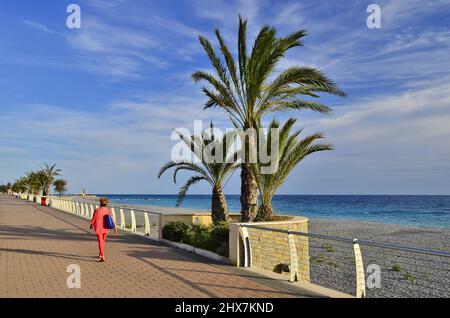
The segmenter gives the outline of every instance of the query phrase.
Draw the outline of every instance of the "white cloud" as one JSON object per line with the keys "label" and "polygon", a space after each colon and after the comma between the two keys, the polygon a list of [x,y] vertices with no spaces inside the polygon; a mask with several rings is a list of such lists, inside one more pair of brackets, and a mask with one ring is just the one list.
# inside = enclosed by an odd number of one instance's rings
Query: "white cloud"
{"label": "white cloud", "polygon": [[300,190],[292,187],[297,184],[303,193],[382,194],[447,194],[450,186],[450,82],[439,86],[426,88],[397,95],[384,96],[365,102],[359,102],[337,110],[330,117],[300,122],[307,132],[324,131],[328,140],[335,145],[335,151],[318,155],[314,158],[308,158],[289,179],[282,191],[295,194]]}
{"label": "white cloud", "polygon": [[50,34],[54,34],[58,32],[55,31],[50,29],[50,28],[43,24],[36,22],[28,20],[23,20],[23,23],[32,28],[38,31]]}
{"label": "white cloud", "polygon": [[302,15],[303,15],[302,11],[305,7],[299,2],[294,2],[292,3],[285,3],[282,7],[280,11],[275,15],[274,23],[276,26],[281,25],[287,25],[294,28],[300,28],[305,21]]}
{"label": "white cloud", "polygon": [[387,0],[380,1],[383,27],[394,28],[398,28],[405,25],[413,25],[419,22],[423,18],[427,17],[431,13],[443,10],[448,10],[450,7],[450,2],[447,0],[431,0],[427,1],[415,0],[397,0],[393,1]]}
{"label": "white cloud", "polygon": [[0,149],[0,157],[6,158],[0,162],[0,169],[5,172],[1,177],[13,180],[23,174],[27,170],[38,168],[44,162],[55,162],[64,172],[64,176],[69,179],[71,191],[78,191],[85,185],[91,192],[170,192],[173,186],[170,178],[157,182],[156,176],[162,164],[169,160],[171,148],[176,142],[170,139],[172,128],[185,127],[192,131],[194,119],[204,120],[206,125],[214,116],[214,112],[202,111],[200,100],[194,98],[171,96],[155,96],[151,98],[129,101],[119,101],[100,111],[85,111],[69,110],[64,106],[38,105],[31,105],[14,110],[5,111],[0,119],[0,133],[5,142]]}
{"label": "white cloud", "polygon": [[151,51],[158,47],[158,41],[148,32],[116,26],[102,22],[100,19],[94,19],[85,17],[83,20],[83,27],[75,32],[66,33],[66,39],[69,45],[80,53],[82,58],[78,59],[80,64],[85,70],[106,75],[112,79],[132,77],[140,77],[142,66],[149,64],[155,68],[163,68],[168,66],[168,62],[152,54]]}

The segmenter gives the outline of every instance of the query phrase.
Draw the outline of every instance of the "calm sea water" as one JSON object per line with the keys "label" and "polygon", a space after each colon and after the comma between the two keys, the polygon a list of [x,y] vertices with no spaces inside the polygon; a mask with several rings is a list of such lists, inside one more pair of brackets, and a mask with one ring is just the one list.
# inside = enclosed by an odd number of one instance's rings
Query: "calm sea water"
{"label": "calm sea water", "polygon": [[[379,195],[375,196],[369,195],[277,195],[272,202],[277,213],[300,215],[311,217],[346,219],[360,220],[414,226],[450,228],[450,196],[401,196]],[[109,198],[111,202],[132,205],[149,205],[175,207],[176,195],[108,195],[100,194]],[[187,195],[182,207],[208,210],[210,206],[210,195]],[[239,195],[227,195],[227,202],[230,211],[240,211]]]}

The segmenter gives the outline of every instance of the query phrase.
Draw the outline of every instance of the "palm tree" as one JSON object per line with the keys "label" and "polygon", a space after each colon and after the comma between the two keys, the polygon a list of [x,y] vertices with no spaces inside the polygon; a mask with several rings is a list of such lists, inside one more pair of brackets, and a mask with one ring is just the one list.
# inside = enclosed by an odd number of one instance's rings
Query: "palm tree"
{"label": "palm tree", "polygon": [[48,179],[47,173],[42,170],[37,170],[39,171],[35,171],[27,172],[26,181],[26,186],[29,193],[34,194],[36,195],[41,193],[42,191],[43,195],[45,195],[45,191],[47,187]]}
{"label": "palm tree", "polygon": [[23,193],[27,191],[27,185],[26,187],[27,181],[25,177],[20,177],[20,178],[16,180],[12,186],[12,189],[14,192]]}
{"label": "palm tree", "polygon": [[56,192],[58,192],[60,196],[66,191],[67,191],[67,181],[64,179],[58,179],[53,182],[53,186]]}
{"label": "palm tree", "polygon": [[[261,174],[261,164],[252,164],[252,171],[257,181],[258,187],[261,194],[261,204],[258,210],[256,220],[261,221],[268,221],[273,220],[274,211],[271,203],[274,195],[290,173],[304,158],[313,153],[334,149],[331,144],[316,143],[317,140],[323,138],[322,133],[316,133],[305,137],[299,140],[302,129],[298,130],[291,134],[291,131],[296,121],[294,118],[290,118],[281,129],[279,123],[273,119],[269,125],[268,134],[262,142],[266,144],[271,145],[272,138],[278,138],[278,148],[275,152],[275,159],[277,162],[277,173]],[[273,136],[272,129],[278,130],[278,136]]]}
{"label": "palm tree", "polygon": [[[219,222],[228,220],[228,211],[226,199],[223,190],[223,185],[225,178],[237,168],[236,159],[236,153],[230,151],[233,142],[228,142],[232,133],[227,133],[220,139],[213,134],[214,128],[211,123],[211,135],[209,136],[204,132],[199,136],[193,136],[189,137],[177,132],[180,137],[189,148],[196,158],[200,160],[201,164],[196,163],[188,160],[170,161],[165,164],[161,169],[158,175],[158,180],[166,170],[174,168],[173,178],[175,183],[178,172],[182,170],[190,171],[197,174],[192,176],[186,181],[185,185],[180,188],[177,200],[176,207],[180,206],[187,192],[192,185],[200,181],[207,181],[212,187],[212,197],[211,206],[212,220],[215,225]],[[210,154],[204,153],[205,146],[212,150]],[[215,153],[220,149],[221,153]]]}
{"label": "palm tree", "polygon": [[[323,104],[303,97],[318,98],[320,93],[326,93],[341,96],[346,96],[344,92],[338,88],[336,84],[315,68],[303,66],[292,66],[279,73],[275,73],[279,62],[291,48],[303,45],[300,39],[306,35],[305,31],[301,30],[285,36],[277,37],[275,28],[267,25],[262,27],[254,42],[251,52],[247,53],[247,21],[239,17],[239,26],[237,47],[238,64],[234,58],[222,37],[219,30],[215,30],[216,35],[225,64],[219,57],[208,40],[204,36],[199,36],[199,40],[205,51],[215,71],[215,75],[200,70],[191,75],[196,83],[203,81],[207,83],[209,87],[203,87],[202,91],[208,98],[204,108],[219,107],[225,111],[234,125],[243,130],[254,128],[256,123],[266,114],[276,111],[295,110],[302,110],[306,109],[328,114],[330,108]],[[256,215],[258,208],[257,185],[251,170],[248,150],[252,143],[246,137],[243,141],[245,151],[241,165],[241,207],[242,221],[251,221]]]}
{"label": "palm tree", "polygon": [[47,196],[50,191],[51,186],[53,183],[55,177],[60,175],[61,169],[55,169],[56,163],[51,166],[46,163],[44,163],[44,168],[42,168],[42,170],[45,174],[47,178],[46,179],[43,190],[43,196]]}

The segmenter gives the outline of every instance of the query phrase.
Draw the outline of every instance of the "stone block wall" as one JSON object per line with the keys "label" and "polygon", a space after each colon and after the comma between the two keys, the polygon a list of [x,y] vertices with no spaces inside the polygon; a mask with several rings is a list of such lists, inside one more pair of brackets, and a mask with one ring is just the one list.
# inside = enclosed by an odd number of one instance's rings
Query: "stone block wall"
{"label": "stone block wall", "polygon": [[[291,251],[287,233],[283,233],[247,227],[250,245],[252,267],[257,267],[262,269],[289,275],[289,273],[284,271],[288,265],[291,271],[298,267],[298,280],[310,282],[309,252],[308,239],[307,236],[293,235],[293,240],[295,244],[296,261],[291,265]],[[249,223],[261,227],[295,231],[308,233],[308,219],[301,217],[292,217],[291,220],[268,222]],[[233,224],[230,228],[230,258],[233,264],[241,266],[244,255],[244,247],[241,236],[239,234],[239,229],[244,223]]]}

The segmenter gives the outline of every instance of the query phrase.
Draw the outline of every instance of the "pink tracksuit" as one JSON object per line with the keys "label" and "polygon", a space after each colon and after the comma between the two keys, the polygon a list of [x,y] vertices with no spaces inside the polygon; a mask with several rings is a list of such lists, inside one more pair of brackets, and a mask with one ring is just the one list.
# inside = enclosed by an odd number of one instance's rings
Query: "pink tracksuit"
{"label": "pink tracksuit", "polygon": [[92,226],[97,235],[99,250],[99,255],[100,257],[104,257],[105,246],[106,242],[106,238],[109,231],[109,229],[105,228],[104,225],[104,217],[106,214],[110,214],[112,216],[110,209],[106,207],[100,207],[94,211],[93,216],[90,223]]}

